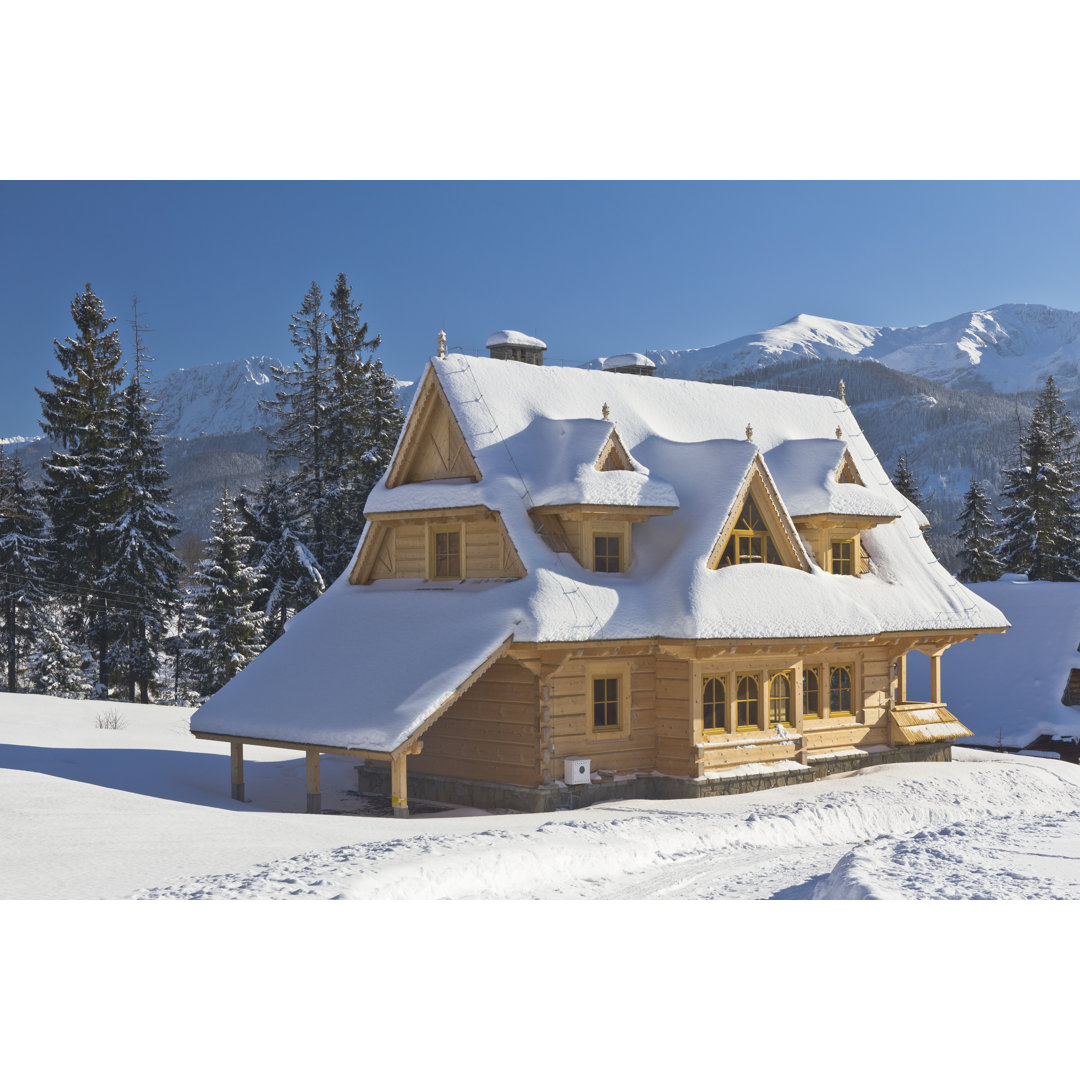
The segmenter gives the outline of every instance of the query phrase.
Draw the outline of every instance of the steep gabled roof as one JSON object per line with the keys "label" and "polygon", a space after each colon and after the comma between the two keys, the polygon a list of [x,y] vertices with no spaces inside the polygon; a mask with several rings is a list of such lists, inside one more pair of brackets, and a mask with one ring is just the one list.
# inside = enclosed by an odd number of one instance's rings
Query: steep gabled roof
{"label": "steep gabled roof", "polygon": [[[443,397],[480,476],[375,488],[366,507],[370,512],[482,506],[498,512],[527,572],[522,579],[488,586],[391,580],[351,587],[345,574],[289,624],[288,631],[195,715],[193,730],[313,742],[377,749],[402,745],[458,693],[464,674],[478,671],[508,639],[527,642],[665,638],[699,640],[862,636],[888,632],[998,629],[1008,625],[999,611],[956,582],[937,562],[920,534],[921,515],[895,491],[845,403],[833,398],[660,379],[615,378],[603,373],[453,355],[431,361],[420,391]],[[872,569],[858,578],[829,575],[820,569],[758,563],[710,570],[708,560],[760,452],[768,476],[776,450],[790,443],[847,445],[865,485],[835,485],[887,502],[900,516],[864,534]],[[603,496],[609,505],[639,508],[664,497],[675,512],[635,526],[632,564],[623,574],[594,574],[538,536],[530,509],[564,497],[567,488],[579,499]],[[598,419],[605,401],[635,470],[600,471],[592,467],[611,427]],[[781,463],[775,488],[781,506],[801,493]],[[809,486],[833,498],[828,471]],[[398,455],[414,435],[404,432]]]}

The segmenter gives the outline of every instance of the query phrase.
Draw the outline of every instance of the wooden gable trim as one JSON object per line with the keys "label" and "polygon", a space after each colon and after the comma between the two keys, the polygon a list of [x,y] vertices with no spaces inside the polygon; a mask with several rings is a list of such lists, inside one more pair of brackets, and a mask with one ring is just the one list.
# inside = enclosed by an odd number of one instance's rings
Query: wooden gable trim
{"label": "wooden gable trim", "polygon": [[[407,482],[421,452],[433,449],[443,467],[442,474],[431,479],[467,479],[478,483],[482,476],[447,397],[433,369],[429,365],[417,394],[417,401],[411,412],[402,439],[386,477],[386,487],[392,488]],[[441,416],[446,416],[450,435],[448,447],[440,446],[434,436],[433,428],[435,420]]]}
{"label": "wooden gable trim", "polygon": [[855,531],[872,528],[877,525],[895,521],[899,515],[847,515],[823,513],[817,514],[801,515],[791,518],[796,526],[806,528],[845,528]]}
{"label": "wooden gable trim", "polygon": [[[849,448],[845,446],[841,460],[838,465],[835,477],[837,483],[853,483],[865,487],[865,483],[856,465]],[[845,479],[845,474],[850,474],[851,479]]]}
{"label": "wooden gable trim", "polygon": [[650,506],[630,505],[622,506],[606,504],[552,504],[532,508],[529,514],[544,515],[557,515],[565,520],[603,519],[625,521],[645,521],[652,517],[672,514],[676,508],[667,506]]}
{"label": "wooden gable trim", "polygon": [[593,466],[598,471],[634,471],[632,462],[616,430],[613,426]]}
{"label": "wooden gable trim", "polygon": [[753,495],[784,564],[810,572],[811,565],[793,522],[785,509],[774,484],[765,467],[761,454],[757,452],[751,462],[729,509],[719,535],[708,556],[707,565],[710,569],[716,569],[748,495]]}
{"label": "wooden gable trim", "polygon": [[391,534],[390,530],[380,521],[371,521],[362,545],[349,576],[349,583],[354,585],[366,583],[370,580],[378,557],[384,544]]}

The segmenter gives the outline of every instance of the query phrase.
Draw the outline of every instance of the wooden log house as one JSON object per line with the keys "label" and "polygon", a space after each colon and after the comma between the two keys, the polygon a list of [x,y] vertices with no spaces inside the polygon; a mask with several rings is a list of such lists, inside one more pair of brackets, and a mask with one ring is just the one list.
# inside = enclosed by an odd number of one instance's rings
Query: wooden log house
{"label": "wooden log house", "polygon": [[[627,378],[624,372],[543,367],[540,341],[502,331],[489,340],[490,358],[439,354],[425,368],[389,471],[370,496],[357,552],[348,572],[291,622],[285,634],[194,714],[193,735],[231,743],[233,796],[243,799],[243,743],[289,747],[307,754],[308,810],[320,809],[319,758],[323,752],[356,758],[361,788],[390,792],[396,815],[407,815],[408,791],[435,801],[542,810],[619,797],[689,797],[803,781],[884,761],[947,758],[953,739],[970,734],[943,701],[941,658],[950,646],[1009,625],[998,610],[955,581],[933,556],[922,535],[927,519],[893,487],[843,399],[662,379]],[[931,657],[931,702],[907,701],[906,660],[913,649]]]}

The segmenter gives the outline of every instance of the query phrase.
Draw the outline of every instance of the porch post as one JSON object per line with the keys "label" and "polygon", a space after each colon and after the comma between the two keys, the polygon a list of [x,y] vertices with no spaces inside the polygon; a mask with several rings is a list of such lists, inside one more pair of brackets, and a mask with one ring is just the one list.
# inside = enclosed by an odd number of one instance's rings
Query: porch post
{"label": "porch post", "polygon": [[231,798],[241,802],[245,801],[243,763],[243,742],[232,740],[230,746]]}
{"label": "porch post", "polygon": [[391,798],[394,817],[408,817],[406,764],[407,754],[403,752],[391,759]]}
{"label": "porch post", "polygon": [[320,768],[320,756],[318,750],[308,749],[306,753],[307,802],[306,811],[310,813],[321,813]]}
{"label": "porch post", "polygon": [[898,657],[896,662],[897,668],[897,704],[907,702],[907,653],[906,651]]}
{"label": "porch post", "polygon": [[933,703],[942,703],[941,682],[941,660],[942,652],[936,652],[930,656],[930,673],[931,691],[930,695]]}

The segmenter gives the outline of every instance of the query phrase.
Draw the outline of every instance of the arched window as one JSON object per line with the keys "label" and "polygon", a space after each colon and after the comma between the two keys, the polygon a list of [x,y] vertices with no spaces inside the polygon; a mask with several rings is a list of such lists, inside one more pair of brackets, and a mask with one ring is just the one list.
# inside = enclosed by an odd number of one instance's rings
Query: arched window
{"label": "arched window", "polygon": [[704,679],[703,692],[703,712],[704,716],[703,725],[706,730],[722,730],[726,728],[726,689],[723,678],[712,677]]}
{"label": "arched window", "polygon": [[766,525],[752,497],[748,495],[719,563],[719,567],[749,563],[779,563],[780,559]]}
{"label": "arched window", "polygon": [[791,684],[788,674],[777,674],[770,680],[769,719],[770,726],[776,726],[780,724],[789,725],[791,721]]}
{"label": "arched window", "polygon": [[742,729],[759,727],[759,686],[757,677],[750,675],[738,677],[737,686],[737,727]]}
{"label": "arched window", "polygon": [[850,666],[833,666],[830,671],[830,714],[835,715],[852,714],[852,670]]}
{"label": "arched window", "polygon": [[804,673],[804,716],[820,716],[820,699],[818,671],[814,668],[805,668]]}

